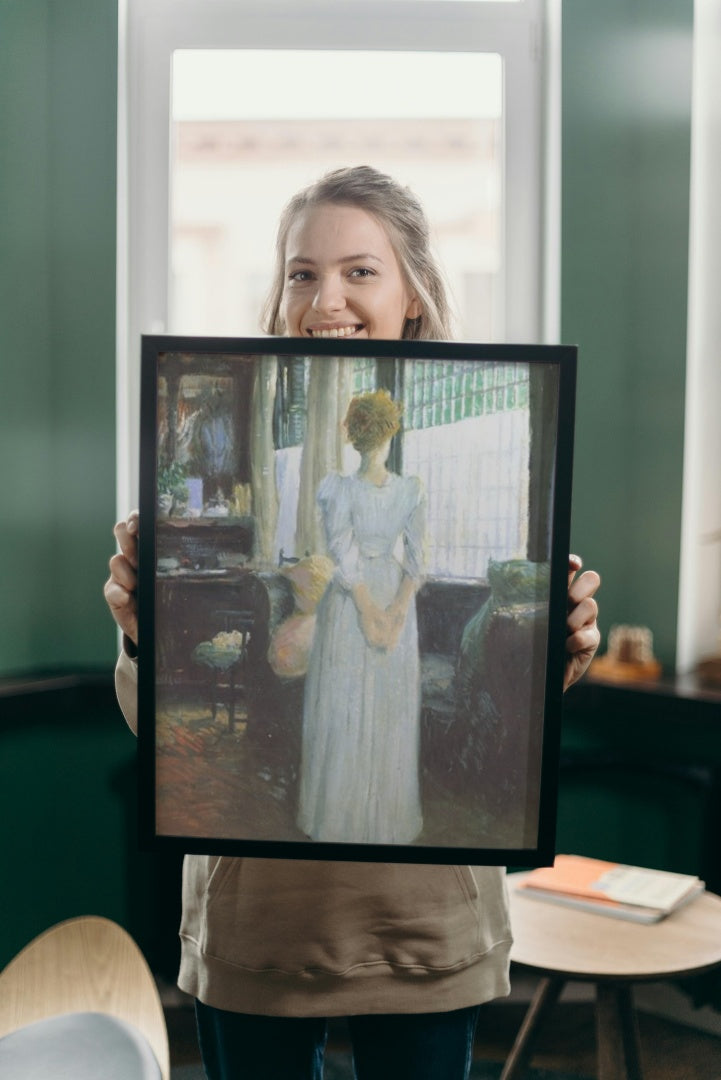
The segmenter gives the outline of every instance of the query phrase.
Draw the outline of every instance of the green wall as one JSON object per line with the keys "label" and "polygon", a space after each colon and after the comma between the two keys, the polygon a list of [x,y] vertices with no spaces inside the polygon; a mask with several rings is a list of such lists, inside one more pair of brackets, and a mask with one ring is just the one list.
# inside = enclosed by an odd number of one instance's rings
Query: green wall
{"label": "green wall", "polygon": [[692,0],[568,0],[563,6],[562,341],[579,344],[579,376],[572,544],[602,576],[601,627],[604,634],[613,623],[645,624],[654,632],[656,655],[671,669],[675,658],[683,446],[689,186]]}
{"label": "green wall", "polygon": [[[0,363],[0,453],[6,466],[0,551],[4,574],[0,612],[0,674],[59,665],[84,666],[111,663],[116,640],[101,597],[114,517],[114,425],[116,0],[0,0],[0,198]],[[573,544],[603,576],[602,630],[617,622],[645,623],[654,630],[657,653],[668,667],[674,662],[681,496],[688,214],[692,0],[567,0],[563,9],[563,158],[562,339],[580,344],[580,358]]]}
{"label": "green wall", "polygon": [[56,921],[85,913],[105,915],[127,926],[148,950],[153,944],[147,925],[155,891],[155,860],[137,853],[135,820],[135,740],[120,718],[110,678],[117,638],[102,596],[115,514],[115,205],[117,62],[117,0],[0,0],[0,458],[3,468],[0,540],[0,677],[62,668],[103,671],[98,683],[57,691],[38,686],[30,693],[0,695],[0,833],[9,886],[3,891],[0,967],[30,939]]}
{"label": "green wall", "polygon": [[114,498],[115,216],[117,34],[117,0],[0,0],[0,369],[0,456],[4,471],[0,560],[3,570],[0,610],[0,675],[61,666],[85,667],[112,664],[116,637],[102,598],[102,586],[113,545]]}
{"label": "green wall", "polygon": [[119,715],[112,679],[109,675],[59,680],[55,687],[48,681],[25,694],[0,693],[0,812],[4,882],[0,907],[0,969],[36,935],[58,921],[84,914],[99,914],[119,922],[133,935],[154,970],[173,980],[177,972],[180,901],[180,856],[141,852],[138,845],[137,742]]}

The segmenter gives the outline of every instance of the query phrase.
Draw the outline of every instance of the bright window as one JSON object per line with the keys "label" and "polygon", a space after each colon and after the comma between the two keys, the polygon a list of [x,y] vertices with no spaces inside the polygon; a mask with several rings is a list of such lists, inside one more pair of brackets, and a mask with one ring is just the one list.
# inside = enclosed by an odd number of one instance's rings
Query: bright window
{"label": "bright window", "polygon": [[258,334],[258,312],[267,290],[273,237],[279,211],[296,189],[334,167],[366,160],[412,185],[426,205],[458,315],[458,336],[474,340],[553,341],[556,329],[545,298],[555,294],[555,230],[547,228],[547,134],[555,128],[547,113],[550,12],[557,0],[362,0],[211,0],[120,0],[118,308],[118,508],[122,514],[137,501],[140,334],[149,333]]}
{"label": "bright window", "polygon": [[[171,194],[169,331],[183,333],[258,334],[260,309],[271,278],[276,224],[289,196],[333,167],[370,163],[410,186],[421,199],[431,222],[436,252],[447,277],[457,318],[457,338],[494,341],[504,337],[503,251],[503,63],[498,54],[291,50],[185,50],[174,53],[172,73],[173,137],[171,155]],[[258,100],[257,86],[269,88]]]}
{"label": "bright window", "polygon": [[[419,476],[428,495],[428,571],[433,577],[485,578],[489,561],[527,557],[530,434],[529,421],[529,365],[458,362],[411,362],[406,366],[402,389],[392,383],[403,404],[403,422],[395,468],[405,475]],[[310,362],[294,356],[280,363],[276,402],[275,434],[276,484],[280,496],[276,549],[287,555],[302,555],[294,549],[300,480],[302,445],[307,429],[307,396]],[[380,384],[374,360],[364,359],[355,361],[353,394],[377,389]],[[353,473],[358,465],[357,453],[348,447],[344,471]],[[461,425],[470,438],[458,438]]]}

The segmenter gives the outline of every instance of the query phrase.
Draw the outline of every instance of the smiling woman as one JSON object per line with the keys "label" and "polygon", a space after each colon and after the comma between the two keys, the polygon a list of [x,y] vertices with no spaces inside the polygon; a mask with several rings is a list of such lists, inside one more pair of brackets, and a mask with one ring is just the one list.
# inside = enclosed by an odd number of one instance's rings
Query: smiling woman
{"label": "smiling woman", "polygon": [[365,166],[335,170],[296,195],[284,209],[278,232],[274,281],[266,308],[264,324],[267,333],[306,336],[448,339],[451,335],[449,310],[442,278],[431,253],[429,230],[423,210],[415,194],[378,170]]}
{"label": "smiling woman", "polygon": [[[419,304],[404,280],[388,237],[379,222],[361,208],[350,206],[313,207],[291,228],[288,237],[287,273],[282,308],[286,332],[293,335],[394,338],[401,337],[406,319],[417,317],[420,312]],[[379,285],[383,303],[378,304]]]}

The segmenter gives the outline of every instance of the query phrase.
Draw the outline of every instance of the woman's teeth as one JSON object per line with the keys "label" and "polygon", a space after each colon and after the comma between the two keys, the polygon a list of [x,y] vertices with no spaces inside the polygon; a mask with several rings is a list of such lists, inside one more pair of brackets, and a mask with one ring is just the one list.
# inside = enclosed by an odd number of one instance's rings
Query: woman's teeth
{"label": "woman's teeth", "polygon": [[328,329],[319,329],[321,330],[310,329],[311,336],[323,338],[336,338],[350,336],[357,332],[359,325],[350,326]]}

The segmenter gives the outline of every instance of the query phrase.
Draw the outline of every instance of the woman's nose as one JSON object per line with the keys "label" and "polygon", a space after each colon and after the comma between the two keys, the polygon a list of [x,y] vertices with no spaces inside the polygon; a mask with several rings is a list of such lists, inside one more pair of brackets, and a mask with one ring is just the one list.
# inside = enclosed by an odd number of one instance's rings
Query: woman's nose
{"label": "woman's nose", "polygon": [[314,309],[322,314],[337,312],[345,306],[345,299],[341,280],[335,275],[326,275],[319,278],[313,304]]}

